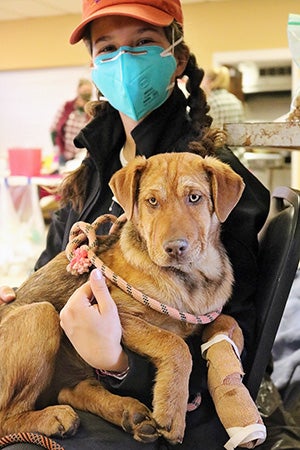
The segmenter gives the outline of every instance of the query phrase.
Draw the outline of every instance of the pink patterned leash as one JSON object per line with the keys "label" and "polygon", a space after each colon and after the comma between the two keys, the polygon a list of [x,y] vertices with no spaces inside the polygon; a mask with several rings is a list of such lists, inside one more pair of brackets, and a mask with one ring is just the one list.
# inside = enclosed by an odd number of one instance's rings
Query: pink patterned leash
{"label": "pink patterned leash", "polygon": [[[129,284],[122,278],[116,274],[103,263],[100,258],[95,255],[98,248],[98,243],[96,231],[100,224],[108,221],[113,223],[111,233],[115,233],[119,228],[121,223],[125,221],[123,217],[118,220],[116,217],[110,214],[106,214],[99,217],[91,224],[80,222],[75,223],[71,229],[70,234],[69,242],[66,248],[66,255],[70,262],[67,267],[67,270],[74,275],[82,274],[89,271],[89,268],[93,265],[102,271],[103,275],[121,289],[135,299],[147,306],[159,312],[181,321],[193,324],[206,324],[215,320],[221,314],[221,309],[202,315],[194,315],[186,312],[182,312],[158,301],[139,291]],[[88,244],[80,245],[88,239]]]}
{"label": "pink patterned leash", "polygon": [[46,449],[51,450],[64,450],[64,448],[56,442],[46,436],[37,433],[27,432],[19,432],[21,433],[16,433],[4,436],[0,438],[0,447],[1,449],[14,443],[31,443],[39,446]]}

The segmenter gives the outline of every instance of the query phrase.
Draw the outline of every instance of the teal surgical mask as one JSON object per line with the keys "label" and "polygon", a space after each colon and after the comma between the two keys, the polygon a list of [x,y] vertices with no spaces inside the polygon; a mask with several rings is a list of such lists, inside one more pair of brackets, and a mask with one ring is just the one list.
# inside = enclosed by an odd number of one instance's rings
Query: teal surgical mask
{"label": "teal surgical mask", "polygon": [[181,38],[167,49],[157,46],[145,46],[135,47],[123,46],[114,52],[97,56],[94,60],[94,67],[92,71],[92,79],[99,90],[111,105],[118,110],[135,120],[139,120],[165,102],[174,84],[171,84],[171,78],[175,71],[177,64],[176,60],[170,50],[182,40]]}

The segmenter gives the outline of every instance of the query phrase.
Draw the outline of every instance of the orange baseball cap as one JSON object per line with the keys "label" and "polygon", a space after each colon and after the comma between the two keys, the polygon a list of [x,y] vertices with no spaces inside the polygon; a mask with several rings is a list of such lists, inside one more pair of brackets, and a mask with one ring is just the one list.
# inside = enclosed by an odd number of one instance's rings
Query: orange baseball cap
{"label": "orange baseball cap", "polygon": [[180,0],[83,0],[82,5],[83,10],[81,23],[73,30],[70,39],[70,43],[74,44],[78,42],[82,39],[86,25],[94,20],[104,16],[115,15],[129,16],[146,22],[158,26],[164,27],[170,25],[174,19],[181,25],[183,25],[183,17]]}

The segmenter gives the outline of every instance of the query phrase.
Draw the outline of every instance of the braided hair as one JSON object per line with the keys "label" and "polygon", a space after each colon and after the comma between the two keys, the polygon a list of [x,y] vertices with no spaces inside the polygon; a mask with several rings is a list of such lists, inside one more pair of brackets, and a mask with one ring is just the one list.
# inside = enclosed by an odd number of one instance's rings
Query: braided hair
{"label": "braided hair", "polygon": [[[185,137],[184,135],[178,144],[180,151],[187,148],[192,152],[200,154],[202,156],[213,155],[216,148],[224,144],[225,131],[219,129],[211,128],[212,118],[209,114],[209,108],[204,90],[200,86],[204,76],[203,68],[199,68],[195,55],[191,53],[189,48],[183,40],[175,47],[174,52],[177,59],[186,62],[185,69],[179,78],[186,76],[187,78],[186,88],[189,95],[187,98],[187,109],[191,122],[191,127],[196,141],[189,142],[185,142]],[[174,42],[183,37],[183,29],[175,20],[170,26],[165,28],[165,32],[167,37],[170,42]]]}

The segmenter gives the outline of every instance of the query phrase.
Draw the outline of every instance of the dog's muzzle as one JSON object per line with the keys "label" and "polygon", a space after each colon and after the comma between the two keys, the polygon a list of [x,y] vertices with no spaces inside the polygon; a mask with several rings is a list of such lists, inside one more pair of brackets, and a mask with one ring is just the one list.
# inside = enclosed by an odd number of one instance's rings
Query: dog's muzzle
{"label": "dog's muzzle", "polygon": [[176,239],[174,240],[166,241],[163,245],[164,250],[170,258],[178,259],[184,257],[188,249],[189,245],[188,241],[185,239]]}

